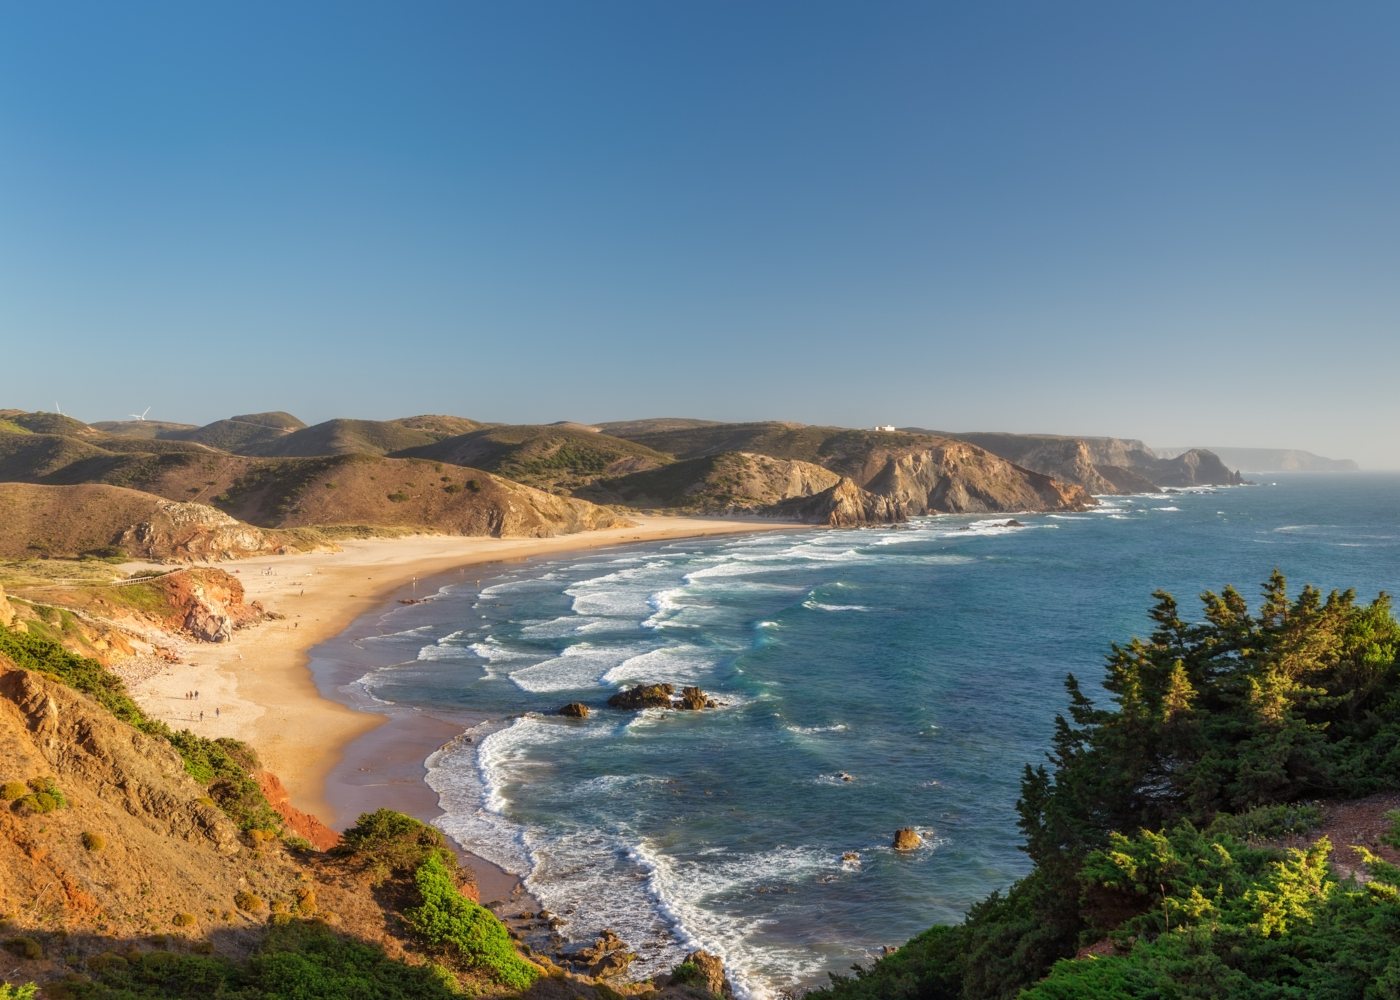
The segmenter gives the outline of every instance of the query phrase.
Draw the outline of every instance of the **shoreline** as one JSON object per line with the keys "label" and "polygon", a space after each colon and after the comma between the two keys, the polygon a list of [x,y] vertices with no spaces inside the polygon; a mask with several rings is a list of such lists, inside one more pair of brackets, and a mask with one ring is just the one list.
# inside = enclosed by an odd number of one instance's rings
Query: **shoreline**
{"label": "shoreline", "polygon": [[[421,535],[341,542],[341,551],[264,556],[223,562],[215,566],[239,577],[247,599],[285,617],[237,630],[229,642],[214,644],[192,642],[174,643],[180,662],[163,664],[149,675],[128,679],[132,695],[152,716],[207,737],[235,737],[252,745],[265,768],[280,777],[292,806],[316,816],[333,829],[342,829],[352,818],[331,806],[327,782],[352,743],[387,723],[388,714],[349,706],[322,693],[310,668],[311,649],[343,633],[359,618],[403,594],[403,600],[432,593],[418,584],[459,568],[638,543],[757,532],[802,530],[810,525],[761,519],[634,516],[632,526],[542,538]],[[198,692],[198,700],[186,698],[186,692]]]}

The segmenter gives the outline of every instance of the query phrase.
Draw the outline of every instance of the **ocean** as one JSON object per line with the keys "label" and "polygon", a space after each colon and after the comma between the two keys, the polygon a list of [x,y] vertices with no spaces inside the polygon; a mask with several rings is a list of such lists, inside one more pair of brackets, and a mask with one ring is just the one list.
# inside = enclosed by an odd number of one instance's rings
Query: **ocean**
{"label": "ocean", "polygon": [[[1095,694],[1109,644],[1146,632],[1153,590],[1170,589],[1191,618],[1200,592],[1233,584],[1251,599],[1276,566],[1293,584],[1356,589],[1363,599],[1400,584],[1400,476],[1311,476],[1274,474],[1254,485],[1107,498],[1089,513],[922,517],[905,526],[850,530],[800,530],[614,548],[449,575],[418,589],[427,602],[380,609],[313,654],[313,667],[339,664],[338,694],[349,702],[448,722],[463,734],[427,759],[427,780],[444,811],[437,824],[470,850],[522,876],[570,940],[585,944],[610,927],[638,951],[640,976],[668,970],[695,947],[721,954],[741,996],[759,1000],[818,983],[937,922],[956,922],[971,904],[1027,872],[1014,811],[1024,764],[1042,761],[1071,671]],[[622,712],[604,706],[611,692],[638,681],[699,685],[723,704],[703,712]],[[889,844],[896,829],[908,825],[924,838],[918,850],[896,853]],[[550,714],[572,700],[594,708],[582,722]]]}

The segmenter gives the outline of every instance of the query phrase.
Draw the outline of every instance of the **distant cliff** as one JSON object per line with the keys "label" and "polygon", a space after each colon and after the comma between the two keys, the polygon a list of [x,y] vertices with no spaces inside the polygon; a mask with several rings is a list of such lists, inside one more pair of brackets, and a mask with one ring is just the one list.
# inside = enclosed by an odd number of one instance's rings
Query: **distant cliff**
{"label": "distant cliff", "polygon": [[[1209,449],[1227,465],[1245,472],[1356,472],[1361,467],[1353,460],[1322,457],[1311,452],[1295,449],[1239,448],[1213,446]],[[1158,455],[1173,456],[1191,449],[1174,448],[1170,449],[1157,449]]]}
{"label": "distant cliff", "polygon": [[1050,435],[976,432],[961,432],[951,436],[968,441],[1027,468],[1082,487],[1092,494],[1123,494],[1149,492],[1165,486],[1238,485],[1244,480],[1210,451],[1193,449],[1171,458],[1162,458],[1140,440],[1103,437],[1078,437]]}

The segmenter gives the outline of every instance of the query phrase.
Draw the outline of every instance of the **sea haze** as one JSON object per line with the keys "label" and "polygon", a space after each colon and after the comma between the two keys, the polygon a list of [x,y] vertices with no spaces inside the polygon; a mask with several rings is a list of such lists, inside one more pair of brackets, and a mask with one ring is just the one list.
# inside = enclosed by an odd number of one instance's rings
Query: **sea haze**
{"label": "sea haze", "polygon": [[[1257,486],[1112,498],[1082,514],[921,518],[904,527],[797,531],[616,549],[510,567],[477,585],[468,570],[421,605],[399,606],[358,622],[352,634],[369,669],[351,693],[446,718],[489,717],[429,759],[429,783],[441,799],[441,827],[472,850],[526,877],[529,888],[565,922],[561,933],[581,943],[612,927],[640,953],[639,973],[663,972],[696,946],[722,954],[742,995],[761,998],[790,985],[815,983],[937,922],[956,922],[969,905],[1026,872],[1014,810],[1023,765],[1041,760],[1071,671],[1095,694],[1109,643],[1147,632],[1152,591],[1169,588],[1193,618],[1198,592],[1234,583],[1252,600],[1274,566],[1300,586],[1355,587],[1363,600],[1395,587],[1400,573],[1400,476],[1277,476]],[[641,681],[699,685],[725,703],[702,713],[626,713],[602,707],[617,687]],[[896,827],[917,827],[925,846],[901,855],[888,847]],[[575,699],[595,707],[586,722],[546,714]]]}

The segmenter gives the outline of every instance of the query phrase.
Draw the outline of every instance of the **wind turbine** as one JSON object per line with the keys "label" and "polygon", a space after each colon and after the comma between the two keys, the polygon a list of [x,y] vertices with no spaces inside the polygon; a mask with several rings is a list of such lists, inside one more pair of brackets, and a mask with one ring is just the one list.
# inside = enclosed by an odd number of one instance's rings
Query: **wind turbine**
{"label": "wind turbine", "polygon": [[137,421],[145,421],[146,416],[151,408],[149,405],[140,415],[132,413],[128,415]]}

